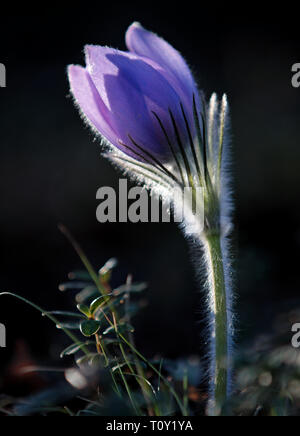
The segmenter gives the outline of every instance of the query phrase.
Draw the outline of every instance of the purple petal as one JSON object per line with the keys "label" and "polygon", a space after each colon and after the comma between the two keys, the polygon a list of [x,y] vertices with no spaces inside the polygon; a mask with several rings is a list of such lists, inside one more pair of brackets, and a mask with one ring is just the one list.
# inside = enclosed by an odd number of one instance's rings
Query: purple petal
{"label": "purple petal", "polygon": [[153,33],[146,30],[138,23],[133,23],[129,28],[126,34],[126,43],[129,50],[135,54],[149,58],[159,65],[175,79],[182,92],[181,93],[181,97],[183,102],[187,107],[192,105],[193,94],[197,95],[197,87],[190,70],[185,61],[178,51],[174,49],[171,45],[164,40]]}
{"label": "purple petal", "polygon": [[[159,68],[154,68],[155,64],[151,64],[143,58],[136,55],[119,51],[105,47],[95,46],[87,46],[86,51],[87,68],[101,98],[110,114],[111,124],[120,141],[134,148],[128,136],[131,135],[137,143],[150,152],[164,160],[169,158],[170,152],[166,139],[159,124],[153,115],[154,111],[161,119],[173,142],[175,141],[174,134],[168,110],[172,110],[180,130],[184,129],[183,119],[180,113],[180,98],[168,80],[160,73]],[[119,141],[118,147],[122,148]]]}
{"label": "purple petal", "polygon": [[72,65],[68,67],[68,75],[70,83],[71,93],[72,93],[76,103],[80,110],[85,120],[95,129],[103,135],[106,139],[112,143],[115,141],[115,134],[109,123],[109,112],[103,102],[88,72],[83,67]]}

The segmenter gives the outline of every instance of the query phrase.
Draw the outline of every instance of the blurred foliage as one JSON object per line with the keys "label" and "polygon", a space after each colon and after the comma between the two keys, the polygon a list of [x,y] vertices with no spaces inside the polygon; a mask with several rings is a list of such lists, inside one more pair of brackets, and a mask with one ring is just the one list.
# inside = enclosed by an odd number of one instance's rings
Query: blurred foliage
{"label": "blurred foliage", "polygon": [[[135,343],[134,317],[148,304],[144,294],[147,288],[147,283],[134,283],[130,275],[121,286],[111,287],[112,272],[117,266],[117,259],[111,259],[97,272],[92,266],[79,245],[65,228],[61,228],[79,255],[86,269],[69,273],[67,282],[59,286],[60,291],[74,293],[74,310],[48,312],[19,296],[10,294],[39,310],[43,316],[48,318],[71,339],[71,343],[59,355],[67,364],[61,369],[28,364],[17,369],[24,374],[39,373],[55,374],[54,383],[49,383],[31,396],[17,399],[11,396],[0,394],[0,415],[25,416],[45,416],[62,414],[72,416],[182,416],[205,415],[207,399],[204,364],[198,357],[180,358],[176,360],[158,358],[148,359],[137,350]],[[235,357],[234,394],[224,406],[222,414],[232,416],[290,416],[300,414],[300,348],[293,348],[291,326],[300,320],[300,309],[291,309],[277,319],[270,334],[258,337],[251,346],[237,353]],[[300,303],[296,300],[293,307],[300,307]]]}
{"label": "blurred foliage", "polygon": [[48,387],[27,398],[17,399],[3,395],[0,399],[0,414],[18,416],[64,414],[74,416],[149,416],[192,415],[204,403],[197,388],[191,387],[201,381],[201,364],[196,358],[175,361],[159,359],[148,360],[136,349],[132,321],[136,314],[147,304],[143,295],[147,287],[147,283],[134,283],[129,275],[125,283],[115,288],[111,287],[111,276],[117,265],[117,259],[110,259],[97,273],[92,266],[80,247],[65,228],[61,228],[72,244],[86,267],[86,271],[76,271],[69,274],[69,280],[59,286],[60,292],[74,292],[74,297],[76,310],[66,311],[59,310],[48,312],[23,298],[14,294],[6,294],[18,298],[32,306],[56,324],[57,328],[63,330],[73,342],[59,354],[62,359],[73,357],[76,365],[62,368],[50,368],[34,365],[22,367],[22,373],[42,372],[57,373],[61,375],[54,386]]}

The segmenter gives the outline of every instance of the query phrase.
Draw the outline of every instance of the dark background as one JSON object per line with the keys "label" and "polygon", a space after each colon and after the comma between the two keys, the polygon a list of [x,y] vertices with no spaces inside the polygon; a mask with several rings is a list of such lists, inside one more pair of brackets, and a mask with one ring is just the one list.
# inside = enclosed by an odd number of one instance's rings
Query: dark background
{"label": "dark background", "polygon": [[[66,66],[71,63],[84,63],[83,46],[90,43],[125,49],[124,36],[127,27],[136,20],[162,36],[183,53],[192,68],[200,86],[208,96],[214,91],[228,93],[232,116],[232,135],[235,155],[236,215],[239,255],[236,311],[240,322],[237,341],[248,345],[256,336],[270,332],[274,318],[283,311],[299,302],[300,195],[300,90],[291,87],[291,66],[300,60],[300,45],[297,19],[293,11],[273,10],[264,12],[256,6],[243,5],[243,10],[202,6],[198,10],[186,3],[170,7],[110,2],[98,9],[89,8],[86,14],[71,15],[52,10],[46,15],[8,15],[0,17],[0,62],[7,66],[7,89],[0,89],[0,234],[1,248],[0,271],[0,290],[17,292],[48,309],[72,307],[72,295],[58,293],[58,284],[66,280],[67,272],[80,268],[80,261],[69,244],[56,228],[58,223],[63,222],[81,243],[95,267],[101,267],[109,257],[118,257],[120,264],[114,276],[114,283],[119,285],[130,271],[135,279],[149,282],[148,306],[136,321],[138,345],[148,356],[158,353],[171,357],[201,353],[202,349],[195,325],[201,311],[187,244],[174,224],[99,224],[96,220],[96,190],[102,186],[117,186],[119,175],[100,155],[100,148],[82,122],[68,95]],[[30,308],[5,296],[0,301],[0,321],[6,325],[8,334],[8,348],[0,350],[1,380],[21,338],[37,363],[55,359],[65,340],[62,335]]]}

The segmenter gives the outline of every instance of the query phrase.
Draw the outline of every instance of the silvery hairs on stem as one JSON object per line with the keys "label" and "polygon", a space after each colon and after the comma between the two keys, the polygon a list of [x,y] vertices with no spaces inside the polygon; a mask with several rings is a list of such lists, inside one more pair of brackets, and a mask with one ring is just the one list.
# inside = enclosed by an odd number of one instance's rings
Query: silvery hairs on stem
{"label": "silvery hairs on stem", "polygon": [[[188,65],[178,51],[160,37],[146,30],[138,23],[132,23],[126,34],[126,43],[129,51],[125,52],[106,47],[89,45],[85,47],[86,67],[70,65],[68,69],[71,93],[83,119],[101,139],[105,156],[128,177],[149,190],[151,194],[159,197],[177,213],[183,212],[182,229],[198,253],[194,262],[200,279],[205,278],[205,292],[207,304],[207,331],[205,341],[209,343],[207,362],[210,398],[210,413],[218,414],[231,389],[232,379],[231,363],[233,346],[232,287],[232,267],[229,254],[232,209],[233,205],[230,184],[230,148],[228,131],[229,123],[227,98],[225,94],[220,102],[214,93],[208,105],[198,89]],[[187,188],[190,196],[183,195]],[[199,247],[202,254],[199,259]]]}

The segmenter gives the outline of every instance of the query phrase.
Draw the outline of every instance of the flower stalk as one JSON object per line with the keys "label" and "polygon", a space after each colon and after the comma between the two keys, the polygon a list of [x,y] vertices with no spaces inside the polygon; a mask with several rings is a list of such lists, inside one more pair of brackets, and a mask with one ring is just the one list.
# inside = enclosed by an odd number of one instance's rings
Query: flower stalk
{"label": "flower stalk", "polygon": [[210,376],[212,381],[211,392],[211,396],[213,401],[211,413],[217,414],[222,406],[225,402],[227,397],[228,376],[227,372],[228,368],[228,333],[227,300],[226,294],[224,270],[224,264],[221,247],[220,234],[206,235],[205,246],[205,250],[209,288],[211,295],[212,312],[211,353],[211,372]]}

